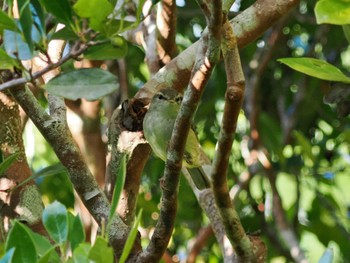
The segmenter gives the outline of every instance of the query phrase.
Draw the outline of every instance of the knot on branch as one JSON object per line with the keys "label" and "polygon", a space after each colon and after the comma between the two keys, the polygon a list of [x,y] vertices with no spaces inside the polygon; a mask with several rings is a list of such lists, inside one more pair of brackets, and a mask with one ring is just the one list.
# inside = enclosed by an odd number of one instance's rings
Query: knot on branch
{"label": "knot on branch", "polygon": [[136,99],[134,98],[129,100],[125,100],[122,104],[122,123],[124,127],[125,128],[129,131],[139,131],[143,130],[143,119],[147,111],[147,105],[149,104],[149,100],[148,98],[144,98]]}
{"label": "knot on branch", "polygon": [[226,92],[226,96],[225,94],[227,100],[233,102],[237,102],[242,101],[244,94],[244,84],[242,83],[237,83],[233,85],[231,85],[229,86]]}

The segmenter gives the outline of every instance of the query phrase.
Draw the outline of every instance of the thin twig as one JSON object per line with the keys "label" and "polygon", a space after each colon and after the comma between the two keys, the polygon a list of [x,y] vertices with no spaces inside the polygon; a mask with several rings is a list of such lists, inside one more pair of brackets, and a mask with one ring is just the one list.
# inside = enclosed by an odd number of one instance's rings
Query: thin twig
{"label": "thin twig", "polygon": [[23,85],[28,82],[32,82],[50,71],[59,67],[66,62],[71,59],[74,59],[81,55],[91,44],[85,44],[80,46],[77,50],[73,47],[70,53],[63,57],[62,59],[55,63],[50,64],[42,70],[38,71],[33,74],[32,75],[30,79],[28,79],[24,77],[11,80],[0,85],[0,91],[2,91],[9,88],[16,87]]}

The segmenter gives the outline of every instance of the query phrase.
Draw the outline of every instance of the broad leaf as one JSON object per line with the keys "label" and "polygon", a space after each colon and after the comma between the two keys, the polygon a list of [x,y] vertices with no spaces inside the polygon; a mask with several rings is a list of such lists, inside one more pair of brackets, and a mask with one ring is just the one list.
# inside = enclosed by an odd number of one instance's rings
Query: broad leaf
{"label": "broad leaf", "polygon": [[20,66],[19,62],[15,59],[11,57],[1,48],[0,49],[0,61],[1,61],[0,65],[0,69],[6,69],[13,70],[14,67],[20,68]]}
{"label": "broad leaf", "polygon": [[297,71],[301,72],[310,76],[318,78],[324,80],[340,82],[350,83],[350,78],[343,74],[339,69],[332,65],[324,61],[312,58],[283,58],[277,60],[282,63],[283,63]]}
{"label": "broad leaf", "polygon": [[14,247],[15,251],[12,258],[12,262],[32,263],[36,263],[37,256],[35,246],[32,239],[30,235],[27,231],[22,224],[17,221],[16,220],[13,226],[9,233],[6,243],[6,251]]}
{"label": "broad leaf", "polygon": [[90,20],[90,27],[96,31],[100,31],[103,25],[103,21],[107,18],[107,16],[113,12],[113,6],[106,0],[78,0],[74,6],[73,7],[75,11],[80,17],[89,18]]}
{"label": "broad leaf", "polygon": [[350,3],[349,1],[339,0],[321,0],[316,3],[315,10],[316,19],[318,24],[326,23],[339,25],[350,24]]}
{"label": "broad leaf", "polygon": [[0,178],[4,173],[13,163],[16,159],[18,157],[19,153],[17,153],[19,152],[15,153],[9,156],[1,163],[0,164]]}
{"label": "broad leaf", "polygon": [[51,39],[56,39],[71,40],[76,41],[74,40],[79,40],[79,38],[77,34],[70,28],[69,27],[65,27],[56,32],[52,35]]}
{"label": "broad leaf", "polygon": [[41,2],[45,7],[48,12],[53,14],[56,17],[58,21],[72,28],[74,28],[73,15],[73,11],[70,4],[68,0],[41,0]]}
{"label": "broad leaf", "polygon": [[89,47],[85,53],[84,52],[84,56],[86,59],[95,60],[103,60],[118,59],[123,57],[126,55],[128,48],[127,44],[124,38],[118,36],[113,38],[110,43],[106,43]]}
{"label": "broad leaf", "polygon": [[93,262],[98,263],[110,263],[114,262],[114,260],[113,249],[109,246],[107,241],[103,238],[100,236],[98,236],[95,241],[95,242],[90,251],[89,254],[88,258]]}
{"label": "broad leaf", "polygon": [[22,39],[22,35],[14,31],[4,30],[4,48],[8,55],[9,55],[14,58],[17,58],[21,60],[28,60],[32,58],[32,53],[28,45]]}
{"label": "broad leaf", "polygon": [[95,68],[91,68],[87,69],[82,69],[76,70],[62,74],[52,80],[45,85],[49,93],[69,99],[74,100],[81,98],[84,98],[88,100],[95,100],[100,98],[118,89],[119,85],[116,76],[108,72],[101,69]]}
{"label": "broad leaf", "polygon": [[56,251],[56,247],[55,246],[51,244],[49,240],[43,236],[34,232],[30,232],[30,234],[33,240],[37,253],[40,258],[40,263],[49,262],[57,262],[59,261],[59,257]]}
{"label": "broad leaf", "polygon": [[81,243],[73,252],[73,262],[76,263],[88,263],[90,262],[88,257],[91,249],[91,245],[88,243]]}
{"label": "broad leaf", "polygon": [[50,236],[55,242],[60,244],[66,241],[68,236],[68,224],[67,211],[64,205],[56,201],[46,207],[43,212],[43,223]]}
{"label": "broad leaf", "polygon": [[4,30],[5,29],[13,31],[19,31],[19,30],[14,20],[9,17],[8,16],[6,13],[1,10],[0,11],[0,30]]}

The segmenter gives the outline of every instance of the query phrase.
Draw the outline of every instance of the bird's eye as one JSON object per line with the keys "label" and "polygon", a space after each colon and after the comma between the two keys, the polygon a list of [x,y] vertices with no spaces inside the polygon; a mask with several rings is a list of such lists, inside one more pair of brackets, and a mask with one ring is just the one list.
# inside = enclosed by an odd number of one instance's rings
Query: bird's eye
{"label": "bird's eye", "polygon": [[161,94],[157,94],[157,98],[160,100],[165,100],[166,98]]}
{"label": "bird's eye", "polygon": [[183,96],[180,96],[176,97],[175,101],[179,104],[181,104],[183,98],[181,97]]}

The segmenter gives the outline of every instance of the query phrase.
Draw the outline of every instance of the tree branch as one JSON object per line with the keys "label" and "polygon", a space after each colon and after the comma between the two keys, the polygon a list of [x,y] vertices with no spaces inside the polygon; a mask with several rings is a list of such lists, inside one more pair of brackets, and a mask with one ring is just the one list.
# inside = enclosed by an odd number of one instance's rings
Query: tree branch
{"label": "tree branch", "polygon": [[231,27],[227,22],[224,26],[224,40],[221,45],[224,59],[227,78],[227,87],[223,117],[222,126],[219,137],[216,153],[214,157],[212,175],[212,181],[215,199],[225,227],[227,235],[237,254],[241,262],[257,262],[253,251],[253,247],[242,226],[238,215],[234,208],[230,197],[226,179],[227,169],[238,118],[244,96],[244,76],[242,70],[238,49],[235,37]]}
{"label": "tree branch", "polygon": [[76,50],[77,47],[73,47],[70,53],[68,54],[60,60],[58,62],[50,64],[48,66],[41,70],[34,73],[28,81],[28,79],[23,77],[21,78],[14,79],[10,81],[4,83],[0,85],[0,91],[10,88],[15,87],[21,86],[30,81],[33,81],[41,77],[50,71],[59,67],[66,62],[71,59],[77,58],[80,55],[87,49],[89,45],[83,45]]}
{"label": "tree branch", "polygon": [[177,20],[176,11],[176,4],[174,0],[161,0],[159,6],[158,4],[159,9],[157,13],[156,28],[157,44],[157,52],[159,56],[160,64],[160,68],[169,63],[174,56],[176,52],[176,44],[175,40],[176,34],[176,24]]}
{"label": "tree branch", "polygon": [[[217,39],[209,37],[209,41],[205,39],[200,50],[198,50],[196,62],[192,71],[191,80],[187,89],[177,117],[175,123],[171,139],[169,143],[167,157],[163,179],[161,184],[163,192],[161,203],[160,216],[150,242],[146,250],[139,256],[139,262],[158,262],[166,249],[172,233],[177,209],[177,199],[179,179],[186,142],[194,115],[199,103],[201,96],[208,81],[214,66],[214,62],[208,59],[218,57],[219,51],[209,47],[215,47],[210,40],[214,41]],[[213,19],[209,22],[217,21],[217,19]],[[221,27],[221,23],[219,23],[219,30]],[[221,2],[219,1],[221,8]]]}
{"label": "tree branch", "polygon": [[[282,0],[257,0],[254,4],[245,10],[230,21],[236,36],[238,47],[242,48],[253,41],[274,24],[278,19],[282,17],[298,4],[300,0],[292,0],[288,1]],[[175,87],[182,92],[188,83],[195,58],[196,51],[200,48],[200,42],[203,40],[199,40],[181,53],[165,66],[164,70],[160,71],[151,78],[145,85],[135,96],[136,98],[141,97],[151,97],[156,91],[165,86],[170,86]]]}
{"label": "tree branch", "polygon": [[[11,91],[15,98],[51,146],[61,162],[67,169],[71,181],[73,185],[83,202],[100,226],[107,223],[110,207],[108,201],[99,188],[96,181],[84,162],[83,158],[70,133],[66,123],[54,119],[50,116],[42,109],[33,95],[28,89],[16,86]],[[119,248],[123,246],[129,233],[128,227],[122,221],[119,216],[115,216],[109,235],[110,241],[114,248],[120,252]],[[136,250],[141,248],[139,246]]]}

